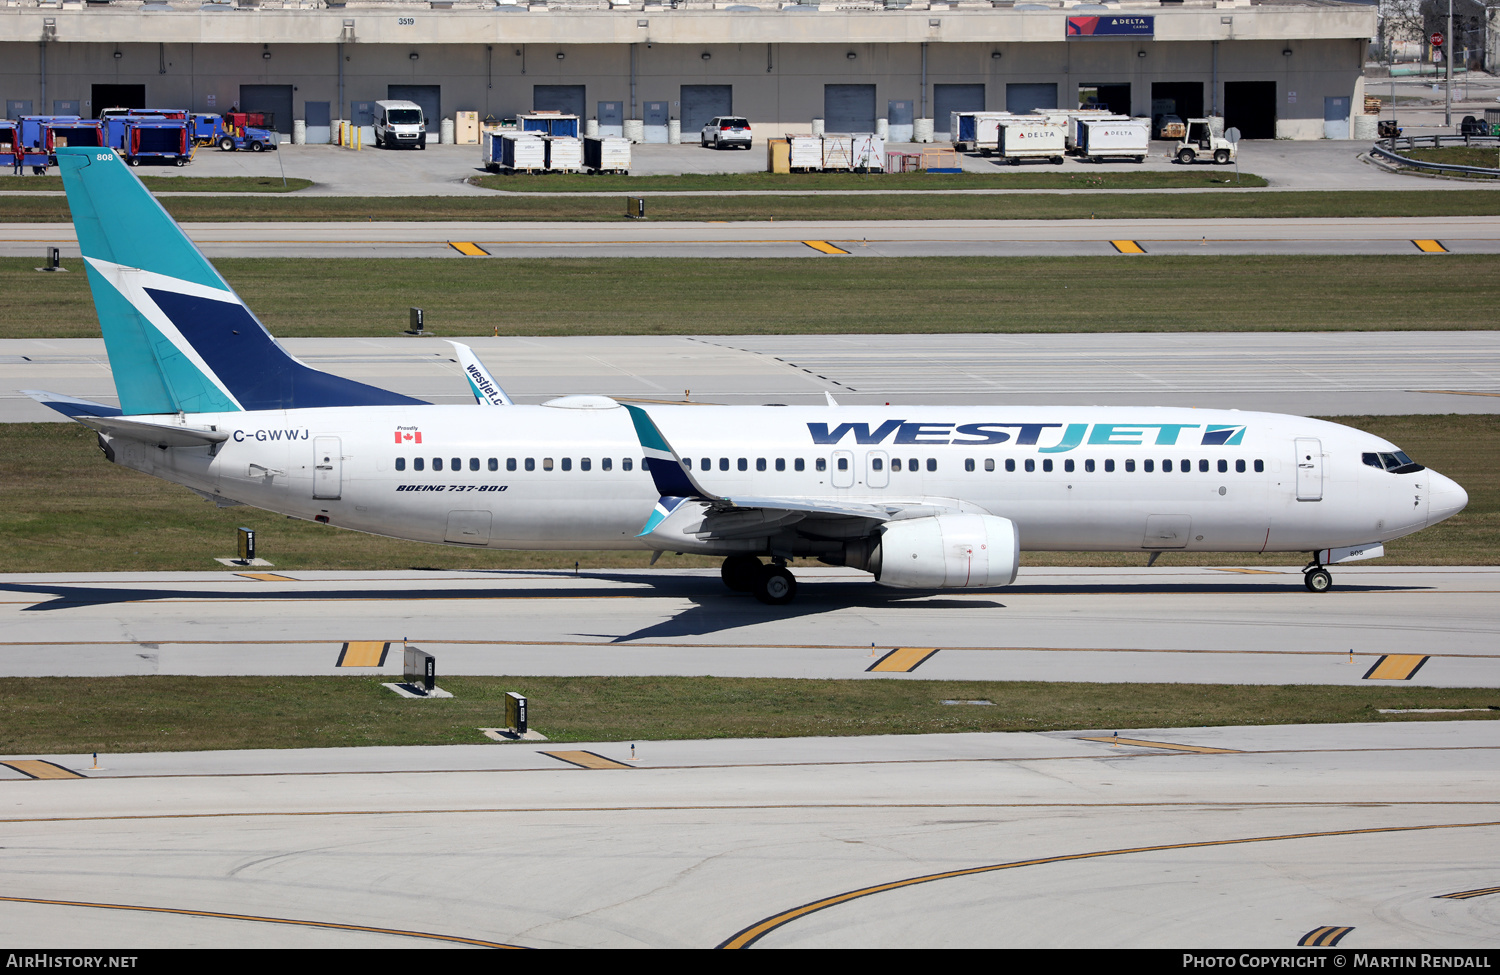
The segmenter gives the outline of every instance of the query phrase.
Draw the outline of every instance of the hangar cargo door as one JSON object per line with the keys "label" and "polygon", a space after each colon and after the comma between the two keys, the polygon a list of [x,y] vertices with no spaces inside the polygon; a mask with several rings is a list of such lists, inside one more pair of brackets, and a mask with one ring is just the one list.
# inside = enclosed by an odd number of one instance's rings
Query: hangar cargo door
{"label": "hangar cargo door", "polygon": [[643,141],[647,143],[667,144],[669,135],[669,107],[666,101],[648,101],[643,103]]}
{"label": "hangar cargo door", "polygon": [[1058,107],[1057,85],[1053,83],[1044,84],[1036,83],[1018,83],[1006,85],[1006,111],[1015,114],[1030,114],[1035,108],[1054,109]]}
{"label": "hangar cargo door", "polygon": [[1272,81],[1260,82],[1225,82],[1225,127],[1238,127],[1243,139],[1275,139],[1276,119],[1276,83]]}
{"label": "hangar cargo door", "polygon": [[826,84],[824,106],[825,131],[831,133],[872,133],[875,129],[876,107],[876,85]]}
{"label": "hangar cargo door", "polygon": [[429,141],[436,142],[440,130],[441,110],[441,85],[388,85],[387,99],[392,100],[404,100],[413,102],[420,106],[427,120]]}
{"label": "hangar cargo door", "polygon": [[[98,118],[101,111],[112,107],[125,108],[146,108],[145,84],[92,84],[91,89],[91,100],[92,117]],[[6,117],[17,118],[13,114]]]}
{"label": "hangar cargo door", "polygon": [[953,112],[977,112],[985,110],[985,86],[981,84],[934,84],[934,113],[933,120],[935,137],[940,141],[950,140],[951,117]]}
{"label": "hangar cargo door", "polygon": [[1203,82],[1156,82],[1151,85],[1152,114],[1175,114],[1185,120],[1194,117],[1203,117],[1204,111]]}
{"label": "hangar cargo door", "polygon": [[1102,84],[1098,85],[1080,85],[1078,91],[1079,108],[1095,108],[1106,109],[1115,114],[1130,116],[1131,112],[1131,84]]}
{"label": "hangar cargo door", "polygon": [[601,137],[623,137],[623,120],[624,116],[623,103],[618,101],[601,101],[597,103],[599,131]]}
{"label": "hangar cargo door", "polygon": [[555,111],[583,119],[588,117],[585,106],[586,85],[533,85],[532,109],[538,111]]}
{"label": "hangar cargo door", "polygon": [[239,100],[240,110],[247,113],[270,113],[273,117],[273,125],[269,126],[279,133],[288,134],[292,131],[293,117],[293,85],[239,85],[240,96]]}
{"label": "hangar cargo door", "polygon": [[681,128],[685,141],[695,137],[710,120],[716,117],[733,115],[732,85],[682,85],[680,91],[680,108]]}
{"label": "hangar cargo door", "polygon": [[1345,140],[1351,138],[1350,125],[1350,97],[1325,97],[1324,116],[1324,137],[1328,139]]}

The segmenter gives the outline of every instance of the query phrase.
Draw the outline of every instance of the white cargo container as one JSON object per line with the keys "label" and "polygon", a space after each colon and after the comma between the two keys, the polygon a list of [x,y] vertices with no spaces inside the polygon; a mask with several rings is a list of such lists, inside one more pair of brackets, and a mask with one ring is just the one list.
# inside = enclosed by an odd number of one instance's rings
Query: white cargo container
{"label": "white cargo container", "polygon": [[822,168],[823,160],[823,141],[821,137],[811,136],[789,136],[790,149],[789,168],[793,171],[814,171]]}
{"label": "white cargo container", "polygon": [[542,138],[534,135],[508,132],[501,134],[498,140],[501,156],[497,167],[510,172],[525,171],[541,171],[545,169],[546,161],[546,147]]}
{"label": "white cargo container", "polygon": [[853,153],[854,137],[850,135],[825,135],[823,139],[822,156],[822,167],[824,171],[846,171],[853,168]]}
{"label": "white cargo container", "polygon": [[997,125],[1003,119],[1015,117],[1012,113],[1001,111],[967,112],[952,112],[950,118],[950,138],[956,151],[978,150],[985,155],[992,153],[998,136]]}
{"label": "white cargo container", "polygon": [[1143,162],[1149,150],[1150,132],[1150,120],[1125,118],[1093,119],[1078,119],[1078,155],[1082,158],[1098,162],[1108,158],[1133,158],[1136,163]]}
{"label": "white cargo container", "polygon": [[1066,125],[1065,149],[1068,154],[1075,153],[1078,139],[1078,124],[1081,119],[1122,118],[1129,118],[1106,109],[1032,109],[1035,115],[1062,122]]}
{"label": "white cargo container", "polygon": [[583,172],[582,143],[577,137],[553,136],[542,139],[546,146],[546,170],[553,172]]}
{"label": "white cargo container", "polygon": [[851,166],[854,170],[863,172],[884,171],[885,161],[885,148],[886,140],[875,134],[859,134],[852,137],[852,147]]}
{"label": "white cargo container", "polygon": [[584,141],[584,160],[585,168],[594,172],[617,173],[628,174],[631,164],[631,144],[628,139],[612,137],[587,137]]}
{"label": "white cargo container", "polygon": [[1045,158],[1058,165],[1062,164],[1065,152],[1066,126],[1063,122],[1045,118],[1031,118],[1019,117],[999,122],[996,147],[998,155],[1016,165],[1024,158]]}

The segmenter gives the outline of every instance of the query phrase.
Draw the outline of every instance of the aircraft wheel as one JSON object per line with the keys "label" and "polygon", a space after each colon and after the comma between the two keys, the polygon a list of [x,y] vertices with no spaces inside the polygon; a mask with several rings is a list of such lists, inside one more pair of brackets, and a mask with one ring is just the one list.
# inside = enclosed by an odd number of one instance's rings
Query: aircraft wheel
{"label": "aircraft wheel", "polygon": [[764,567],[755,582],[753,592],[756,598],[763,603],[776,606],[789,604],[796,596],[797,583],[794,576],[783,566],[771,565]]}
{"label": "aircraft wheel", "polygon": [[721,577],[726,587],[735,592],[751,592],[755,586],[755,581],[764,566],[757,557],[744,555],[726,557],[721,568]]}
{"label": "aircraft wheel", "polygon": [[1331,587],[1331,574],[1321,567],[1308,571],[1305,575],[1304,584],[1310,592],[1319,593],[1328,591]]}
{"label": "aircraft wheel", "polygon": [[1180,149],[1176,157],[1178,163],[1185,165],[1192,164],[1195,158],[1194,152],[1190,149]]}

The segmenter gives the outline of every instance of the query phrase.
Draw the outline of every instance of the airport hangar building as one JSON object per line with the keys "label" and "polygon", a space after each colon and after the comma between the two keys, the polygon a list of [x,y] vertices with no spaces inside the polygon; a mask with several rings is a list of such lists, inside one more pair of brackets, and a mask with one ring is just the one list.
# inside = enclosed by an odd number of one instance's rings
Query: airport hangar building
{"label": "airport hangar building", "polygon": [[241,5],[123,0],[0,0],[0,93],[7,117],[47,113],[92,116],[112,106],[269,111],[283,133],[304,119],[309,142],[328,141],[331,122],[343,118],[365,123],[374,100],[400,97],[420,103],[434,122],[462,110],[502,119],[533,109],[558,109],[599,120],[606,135],[624,119],[643,119],[647,141],[664,141],[672,118],[690,143],[707,120],[723,113],[748,117],[758,137],[807,132],[818,117],[830,132],[875,131],[877,119],[888,119],[892,141],[901,141],[913,119],[931,118],[938,139],[946,138],[951,111],[1071,107],[1090,98],[1125,114],[1223,115],[1248,138],[1350,138],[1353,113],[1363,109],[1363,64],[1377,22],[1374,5],[1323,0],[1190,0],[1090,3],[968,0],[881,5],[869,0],[808,4],[559,0],[526,4],[357,0],[238,0]]}

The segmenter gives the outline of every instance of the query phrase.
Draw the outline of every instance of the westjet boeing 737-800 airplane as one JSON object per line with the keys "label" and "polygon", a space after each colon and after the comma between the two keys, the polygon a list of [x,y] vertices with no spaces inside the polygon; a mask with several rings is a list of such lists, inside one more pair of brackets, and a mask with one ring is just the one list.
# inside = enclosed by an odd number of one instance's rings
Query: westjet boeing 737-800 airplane
{"label": "westjet boeing 737-800 airplane", "polygon": [[801,557],[868,571],[883,585],[923,589],[997,587],[1015,580],[1020,550],[1311,552],[1304,581],[1316,593],[1332,584],[1326,565],[1382,555],[1384,542],[1447,519],[1468,503],[1464,489],[1377,437],[1335,423],[1275,414],[1171,408],[1015,407],[821,407],[638,406],[599,396],[568,396],[537,406],[514,405],[466,347],[457,348],[477,401],[473,406],[435,405],[312,369],[285,352],[113,151],[65,147],[57,155],[120,400],[119,409],[55,394],[30,394],[95,431],[108,460],[183,485],[220,504],[243,504],[373,534],[484,549],[634,549],[724,556],[724,583],[774,605],[791,601],[797,585],[786,564]]}

